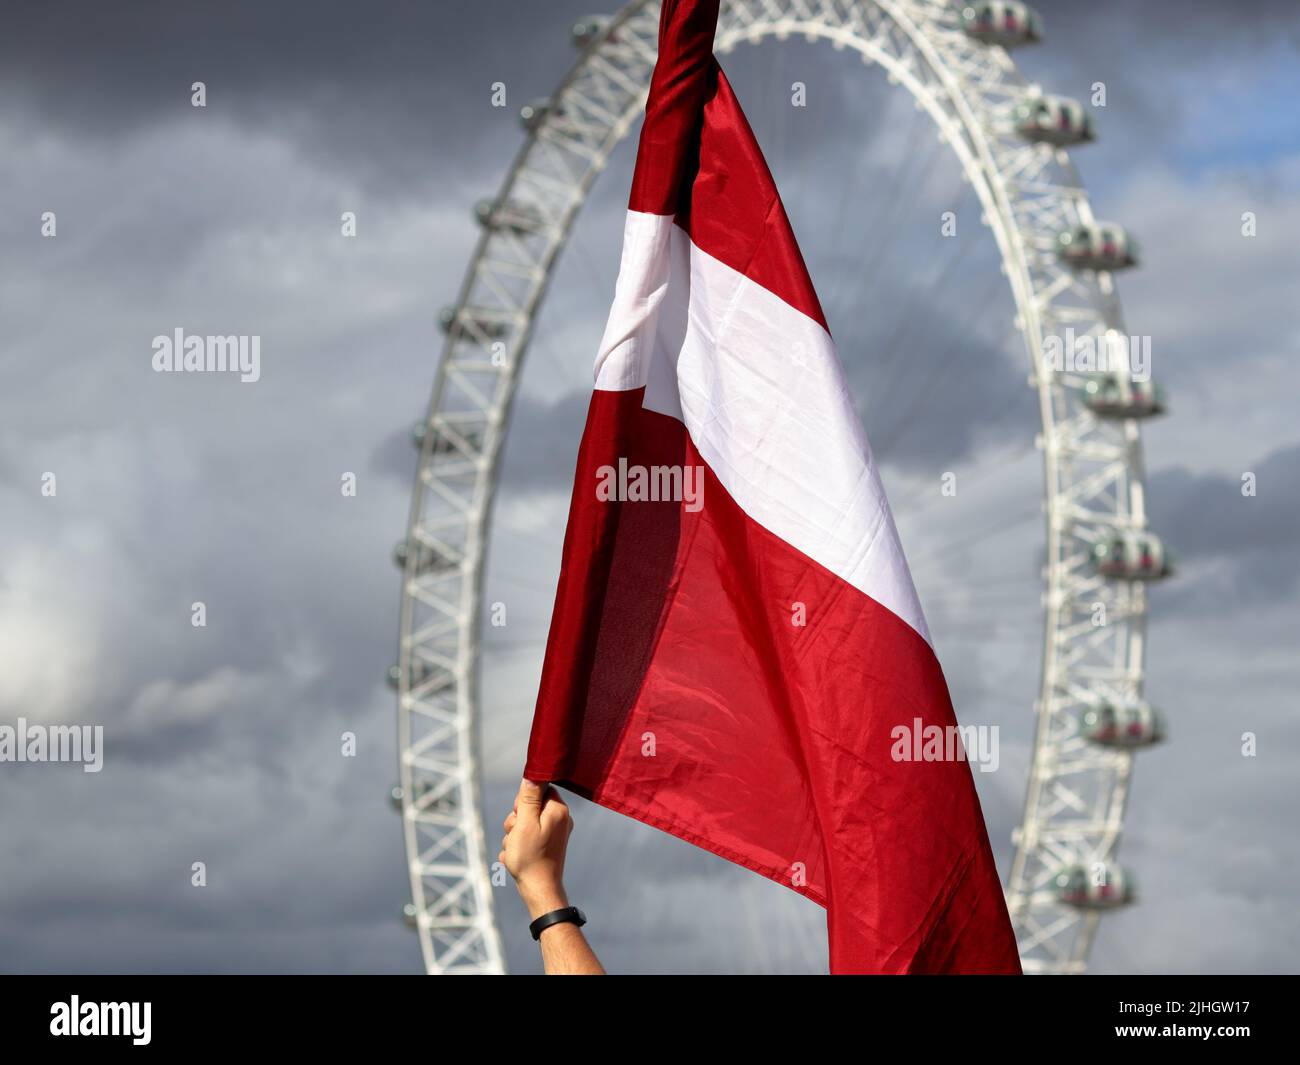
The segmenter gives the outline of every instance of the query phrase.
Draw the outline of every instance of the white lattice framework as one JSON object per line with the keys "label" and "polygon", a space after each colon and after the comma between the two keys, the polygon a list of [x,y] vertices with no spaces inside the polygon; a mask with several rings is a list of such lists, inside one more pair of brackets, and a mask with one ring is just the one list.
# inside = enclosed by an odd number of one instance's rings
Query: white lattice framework
{"label": "white lattice framework", "polygon": [[[722,54],[742,43],[800,35],[858,53],[911,93],[955,153],[995,238],[1016,306],[1033,386],[1040,399],[1046,523],[1045,628],[1034,754],[1007,893],[1026,971],[1082,972],[1097,928],[1098,915],[1059,904],[1052,877],[1066,864],[1112,863],[1121,837],[1132,755],[1080,739],[1078,718],[1097,696],[1122,703],[1142,697],[1145,601],[1141,584],[1099,578],[1090,564],[1092,543],[1107,533],[1145,527],[1141,454],[1137,422],[1096,418],[1082,402],[1083,377],[1042,369],[1043,339],[1072,328],[1077,337],[1125,336],[1110,274],[1075,273],[1058,262],[1056,234],[1093,218],[1086,193],[1064,150],[1025,142],[1012,128],[1014,104],[1033,91],[1003,49],[980,44],[962,32],[957,7],[936,0],[724,0],[715,46]],[[401,799],[413,901],[410,909],[429,973],[504,971],[480,816],[477,749],[479,641],[484,560],[503,441],[530,336],[556,262],[592,184],[642,111],[656,52],[658,2],[636,0],[580,38],[581,54],[546,106],[533,110],[525,143],[490,208],[450,321],[428,411],[405,543],[398,666]],[[1097,603],[1105,604],[1106,625],[1094,624]]]}

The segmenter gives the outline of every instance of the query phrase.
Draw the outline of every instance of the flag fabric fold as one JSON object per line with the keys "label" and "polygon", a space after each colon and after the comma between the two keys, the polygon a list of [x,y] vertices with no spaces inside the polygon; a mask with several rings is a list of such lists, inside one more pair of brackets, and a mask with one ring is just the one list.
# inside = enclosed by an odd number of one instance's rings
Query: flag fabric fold
{"label": "flag fabric fold", "polygon": [[718,0],[665,0],[661,17],[659,55],[646,106],[614,300],[596,361],[595,386],[578,458],[563,559],[524,776],[560,785],[787,885],[827,908],[830,968],[843,973],[1019,972],[1018,954],[969,766],[954,758],[899,758],[919,735],[954,729],[956,719],[876,468],[807,270],[764,158],[712,50]]}

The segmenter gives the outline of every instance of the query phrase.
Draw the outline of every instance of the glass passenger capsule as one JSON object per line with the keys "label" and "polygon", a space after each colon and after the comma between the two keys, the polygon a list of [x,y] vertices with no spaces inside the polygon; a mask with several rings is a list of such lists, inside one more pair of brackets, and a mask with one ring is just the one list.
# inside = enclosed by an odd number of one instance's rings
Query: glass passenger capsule
{"label": "glass passenger capsule", "polygon": [[1172,554],[1153,532],[1130,530],[1110,534],[1097,541],[1093,549],[1093,562],[1097,572],[1104,576],[1130,580],[1158,580],[1175,572]]}
{"label": "glass passenger capsule", "polygon": [[1138,264],[1138,244],[1121,225],[1112,223],[1094,222],[1090,224],[1083,224],[1059,234],[1057,240],[1057,254],[1061,261],[1075,269],[1116,271]]}
{"label": "glass passenger capsule", "polygon": [[[426,438],[432,433],[435,437],[432,449],[433,453],[438,455],[458,453],[464,454],[466,450],[475,453],[481,451],[485,437],[485,425],[470,423],[449,423],[441,434],[431,427],[426,422],[422,421],[415,424],[411,431],[412,444],[418,450],[422,449]],[[464,441],[464,446],[453,439],[450,432]]]}
{"label": "glass passenger capsule", "polygon": [[1137,894],[1134,877],[1115,863],[1076,863],[1064,867],[1054,876],[1053,885],[1058,900],[1065,905],[1084,910],[1100,910],[1116,908],[1132,902]]}
{"label": "glass passenger capsule", "polygon": [[1095,374],[1084,385],[1084,403],[1096,416],[1108,418],[1144,418],[1164,413],[1167,405],[1163,388],[1149,380],[1143,381],[1129,377],[1123,378],[1115,374]]}
{"label": "glass passenger capsule", "polygon": [[509,328],[508,321],[500,317],[496,317],[483,310],[471,307],[446,307],[439,313],[439,324],[442,331],[449,336],[478,341],[496,339],[505,335]]}
{"label": "glass passenger capsule", "polygon": [[1024,138],[1033,142],[1062,146],[1084,143],[1096,139],[1091,117],[1078,101],[1061,96],[1037,95],[1026,98],[1016,105],[1013,115],[1015,129]]}
{"label": "glass passenger capsule", "polygon": [[571,32],[571,40],[576,47],[585,47],[598,37],[603,31],[610,21],[609,16],[605,15],[592,15],[581,18],[573,26]]}
{"label": "glass passenger capsule", "polygon": [[[427,545],[419,545],[415,559],[415,574],[419,575],[435,572],[445,572],[457,567],[456,560],[444,550]],[[405,569],[411,554],[408,541],[404,540],[396,545],[393,555],[394,564],[399,568]]]}
{"label": "glass passenger capsule", "polygon": [[1008,48],[1040,41],[1042,37],[1042,20],[1038,13],[1026,4],[1015,0],[987,0],[983,2],[966,4],[961,11],[962,30],[970,37],[983,43],[997,45]]}
{"label": "glass passenger capsule", "polygon": [[546,120],[552,113],[561,114],[550,98],[538,98],[523,106],[519,114],[521,125],[529,132],[535,132]]}
{"label": "glass passenger capsule", "polygon": [[1150,746],[1161,741],[1166,734],[1162,714],[1145,702],[1117,704],[1109,700],[1099,700],[1081,714],[1079,731],[1089,741],[1101,746],[1130,749]]}
{"label": "glass passenger capsule", "polygon": [[533,205],[524,204],[500,203],[490,200],[482,200],[475,205],[475,215],[478,222],[485,228],[497,231],[505,231],[520,235],[535,232],[543,227],[543,221],[540,213]]}

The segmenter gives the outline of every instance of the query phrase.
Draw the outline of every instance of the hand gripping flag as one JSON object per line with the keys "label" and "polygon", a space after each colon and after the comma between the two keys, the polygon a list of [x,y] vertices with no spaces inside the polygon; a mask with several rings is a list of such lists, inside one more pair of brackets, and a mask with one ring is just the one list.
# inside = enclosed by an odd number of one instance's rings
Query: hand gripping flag
{"label": "hand gripping flag", "polygon": [[955,717],[883,490],[820,307],[769,170],[712,49],[719,0],[665,0],[658,57],[646,107],[613,305],[595,365],[595,386],[579,454],[560,576],[524,776],[560,785],[787,885],[827,908],[831,971],[899,973],[1020,972],[1017,950],[969,767],[931,737],[955,735]]}

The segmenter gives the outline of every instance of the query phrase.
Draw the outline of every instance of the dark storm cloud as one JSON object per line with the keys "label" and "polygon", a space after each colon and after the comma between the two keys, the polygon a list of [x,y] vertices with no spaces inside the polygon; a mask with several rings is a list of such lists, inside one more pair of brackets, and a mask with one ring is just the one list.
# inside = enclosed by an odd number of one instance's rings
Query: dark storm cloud
{"label": "dark storm cloud", "polygon": [[[219,4],[28,2],[10,6],[0,47],[0,98],[7,113],[95,138],[119,138],[189,114],[189,85],[200,79],[209,87],[209,113],[277,137],[288,137],[324,164],[361,174],[368,187],[389,195],[465,179],[469,168],[486,168],[518,139],[515,117],[519,105],[551,88],[566,57],[568,28],[590,5],[481,0],[475,3],[329,0],[309,5],[238,0]],[[1049,2],[1038,5],[1048,21],[1048,46],[1022,51],[1017,57],[1048,88],[1084,96],[1094,80],[1105,81],[1129,119],[1112,131],[1130,147],[1162,141],[1181,110],[1180,92],[1168,92],[1170,72],[1189,71],[1188,55],[1237,56],[1251,48],[1300,42],[1300,19],[1293,4],[1260,0],[1245,5],[1112,2],[1096,4]],[[487,106],[489,84],[497,79],[507,83],[511,106],[498,111]],[[1108,42],[1105,48],[1068,47],[1095,35]],[[543,45],[520,50],[520,39]]]}
{"label": "dark storm cloud", "polygon": [[[568,45],[568,28],[586,9],[582,6],[479,0],[473,3],[376,0],[372,2],[264,3],[257,0],[185,5],[154,0],[122,4],[29,2],[9,7],[0,46],[0,111],[88,138],[118,141],[191,114],[190,85],[201,80],[208,88],[207,116],[290,141],[327,167],[359,175],[369,190],[389,197],[465,180],[474,168],[491,165],[519,142],[518,108],[532,96],[546,94],[575,53]],[[509,107],[497,109],[488,105],[492,82],[505,82]],[[540,47],[518,48],[520,40],[542,43]]]}
{"label": "dark storm cloud", "polygon": [[[837,345],[874,451],[884,465],[897,467],[907,474],[937,475],[969,459],[981,445],[1008,435],[1030,441],[1035,430],[1035,395],[1026,385],[1026,367],[1017,336],[1006,329],[998,341],[986,330],[971,327],[976,319],[989,317],[984,301],[994,302],[994,318],[1011,319],[1010,301],[991,262],[988,276],[972,273],[973,281],[950,286],[944,293],[950,309],[927,298],[919,281],[924,272],[910,276],[904,263],[900,279],[879,278],[869,297],[873,306],[907,308],[901,331],[893,315],[852,317],[837,337]],[[989,275],[995,280],[993,289],[986,283]]]}
{"label": "dark storm cloud", "polygon": [[413,430],[420,424],[420,420],[414,420],[410,429],[396,429],[380,444],[371,457],[370,467],[374,472],[386,474],[405,486],[412,483],[417,468],[419,454],[413,439]]}
{"label": "dark storm cloud", "polygon": [[[1277,449],[1237,476],[1194,472],[1182,466],[1158,472],[1149,481],[1152,527],[1163,535],[1194,579],[1190,584],[1174,581],[1169,591],[1169,607],[1190,606],[1233,611],[1249,606],[1290,601],[1300,585],[1300,562],[1295,555],[1300,539],[1300,445]],[[1255,478],[1255,496],[1243,495],[1245,474]]]}

